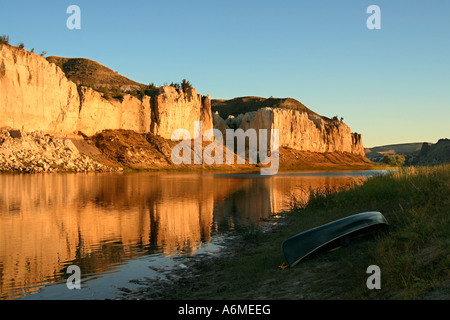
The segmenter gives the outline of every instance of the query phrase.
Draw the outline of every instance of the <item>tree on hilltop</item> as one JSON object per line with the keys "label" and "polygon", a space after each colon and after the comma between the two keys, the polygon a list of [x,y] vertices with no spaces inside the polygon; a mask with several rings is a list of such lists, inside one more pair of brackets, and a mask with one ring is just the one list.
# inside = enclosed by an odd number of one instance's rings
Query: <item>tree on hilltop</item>
{"label": "tree on hilltop", "polygon": [[181,90],[185,91],[194,87],[192,85],[188,80],[184,79],[179,83],[175,83],[173,82],[169,85],[177,89],[183,89]]}
{"label": "tree on hilltop", "polygon": [[0,37],[0,44],[4,44],[8,45],[9,43],[9,35],[3,35],[1,36]]}
{"label": "tree on hilltop", "polygon": [[185,92],[188,89],[192,89],[193,87],[191,83],[185,79],[183,79],[181,83],[181,87]]}

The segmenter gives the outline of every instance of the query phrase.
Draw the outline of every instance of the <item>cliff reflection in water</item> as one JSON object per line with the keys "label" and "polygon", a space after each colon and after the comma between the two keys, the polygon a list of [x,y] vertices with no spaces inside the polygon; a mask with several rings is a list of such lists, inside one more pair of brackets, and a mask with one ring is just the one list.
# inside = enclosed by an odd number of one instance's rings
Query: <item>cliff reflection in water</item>
{"label": "cliff reflection in water", "polygon": [[293,203],[305,203],[308,199],[310,189],[326,188],[342,188],[365,179],[352,177],[315,177],[279,176],[264,178],[257,175],[161,174],[136,173],[132,174],[110,174],[0,175],[0,297],[25,294],[30,287],[58,281],[64,277],[65,269],[69,264],[78,264],[85,274],[101,274],[113,270],[114,266],[134,257],[155,254],[168,254],[175,251],[192,252],[203,242],[207,242],[215,235],[231,230],[238,230],[289,209]]}

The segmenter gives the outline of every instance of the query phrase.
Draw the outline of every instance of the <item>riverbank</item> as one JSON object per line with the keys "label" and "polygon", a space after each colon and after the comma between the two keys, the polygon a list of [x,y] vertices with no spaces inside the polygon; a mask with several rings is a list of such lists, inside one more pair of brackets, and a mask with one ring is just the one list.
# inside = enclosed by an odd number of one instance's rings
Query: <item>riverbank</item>
{"label": "riverbank", "polygon": [[[161,283],[149,283],[147,288],[125,294],[121,299],[127,299],[252,300],[340,299],[450,299],[450,259],[448,230],[450,226],[450,164],[441,166],[417,168],[411,167],[387,175],[370,178],[365,184],[332,194],[326,190],[312,194],[312,199],[308,204],[289,213],[282,224],[265,232],[254,230],[245,235],[219,257],[205,260],[195,260],[168,281]],[[381,233],[333,251],[312,256],[292,268],[280,268],[284,261],[281,245],[284,240],[295,234],[340,218],[365,211],[381,211],[390,224],[387,233]],[[379,265],[381,272],[381,290],[369,290],[365,284],[369,275],[365,272],[370,265]]]}
{"label": "riverbank", "polygon": [[[3,127],[0,131],[0,172],[27,173],[76,172],[160,171],[206,171],[259,172],[261,164],[226,164],[225,157],[227,153],[225,146],[223,151],[224,159],[224,164],[195,164],[193,156],[197,151],[193,144],[191,152],[192,159],[191,164],[174,164],[171,159],[173,148],[179,143],[150,134],[144,134],[129,130],[105,130],[93,136],[86,136],[80,133],[67,136],[59,136],[51,135],[41,132],[29,132]],[[327,153],[317,153],[284,148],[280,148],[279,157],[279,171],[295,171],[360,170],[385,169],[385,166],[372,162],[361,156],[348,153],[331,152]],[[202,152],[207,147],[204,143]]]}

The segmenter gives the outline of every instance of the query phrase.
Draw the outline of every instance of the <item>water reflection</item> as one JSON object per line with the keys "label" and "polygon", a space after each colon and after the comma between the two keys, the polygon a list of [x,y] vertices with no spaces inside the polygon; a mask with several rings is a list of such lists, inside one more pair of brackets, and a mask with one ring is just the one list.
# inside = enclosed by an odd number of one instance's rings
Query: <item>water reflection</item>
{"label": "water reflection", "polygon": [[364,181],[364,175],[288,174],[262,178],[258,175],[197,174],[158,174],[135,173],[131,174],[65,174],[43,175],[0,175],[0,298],[6,299],[18,297],[30,291],[32,287],[36,290],[48,283],[59,281],[64,278],[67,265],[78,264],[85,274],[100,275],[113,271],[117,266],[127,261],[157,254],[164,255],[179,251],[190,253],[198,249],[200,244],[209,242],[211,238],[231,230],[243,230],[251,224],[259,224],[264,220],[289,209],[295,204],[304,203],[308,200],[310,189],[327,188],[342,188]]}

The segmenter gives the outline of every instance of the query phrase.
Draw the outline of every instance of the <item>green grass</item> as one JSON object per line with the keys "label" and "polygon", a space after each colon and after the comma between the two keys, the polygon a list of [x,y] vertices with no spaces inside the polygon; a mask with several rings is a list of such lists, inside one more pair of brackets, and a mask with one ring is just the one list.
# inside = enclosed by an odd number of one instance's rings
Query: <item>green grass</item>
{"label": "green grass", "polygon": [[[448,300],[450,225],[450,165],[432,167],[404,168],[388,175],[370,178],[365,184],[347,190],[334,193],[328,191],[312,192],[310,201],[305,207],[296,209],[288,215],[287,225],[267,234],[252,231],[245,235],[246,244],[236,248],[236,254],[218,265],[204,268],[206,279],[196,284],[194,288],[180,289],[172,296],[178,298],[207,299],[424,299],[431,291]],[[390,225],[387,232],[352,244],[336,251],[319,254],[306,259],[294,267],[283,270],[277,267],[284,261],[281,245],[284,240],[295,234],[340,218],[365,211],[379,211],[383,213]],[[366,268],[373,263],[381,268],[382,290],[368,290],[366,284],[367,277]]]}

